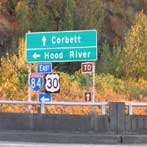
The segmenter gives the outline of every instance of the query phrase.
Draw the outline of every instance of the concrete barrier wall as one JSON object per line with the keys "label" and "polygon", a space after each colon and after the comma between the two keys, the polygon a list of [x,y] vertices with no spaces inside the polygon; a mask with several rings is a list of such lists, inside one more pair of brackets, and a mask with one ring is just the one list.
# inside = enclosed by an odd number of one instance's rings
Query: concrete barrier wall
{"label": "concrete barrier wall", "polygon": [[31,130],[38,131],[57,132],[93,132],[97,133],[116,134],[132,134],[136,133],[143,134],[147,134],[147,116],[129,116],[125,114],[125,104],[123,103],[110,103],[109,106],[109,114],[105,115],[97,115],[97,113],[93,111],[88,115],[58,115],[40,114],[18,113],[0,113],[0,130]]}
{"label": "concrete barrier wall", "polygon": [[58,132],[99,132],[108,131],[108,116],[97,116],[96,118],[92,117],[89,115],[85,116],[81,115],[54,115],[30,114],[24,113],[20,114],[16,113],[0,113],[0,130],[30,130],[39,131]]}
{"label": "concrete barrier wall", "polygon": [[134,133],[135,135],[136,133],[147,134],[147,116],[137,116],[133,115],[135,116],[126,116],[125,123],[125,131],[128,135],[129,133],[132,134]]}
{"label": "concrete barrier wall", "polygon": [[63,132],[61,131],[68,132],[88,132],[90,129],[90,117],[88,116],[72,115],[40,115],[36,114],[34,115],[33,116],[33,124],[34,122],[33,129],[35,130],[39,130],[55,132]]}
{"label": "concrete barrier wall", "polygon": [[33,115],[31,114],[23,113],[25,114],[21,113],[23,114],[19,113],[0,113],[0,130],[28,130],[32,129],[33,121],[32,122]]}

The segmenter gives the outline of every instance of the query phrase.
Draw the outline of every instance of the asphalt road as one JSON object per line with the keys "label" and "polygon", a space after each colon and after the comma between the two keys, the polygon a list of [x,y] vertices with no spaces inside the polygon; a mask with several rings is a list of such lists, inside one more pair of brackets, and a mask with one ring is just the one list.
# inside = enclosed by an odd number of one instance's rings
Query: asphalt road
{"label": "asphalt road", "polygon": [[41,143],[30,143],[26,142],[28,143],[24,142],[2,142],[1,140],[0,145],[0,147],[147,147],[147,144],[141,145],[131,145],[133,144],[125,145],[97,145],[81,144],[51,144],[45,143],[47,144]]}

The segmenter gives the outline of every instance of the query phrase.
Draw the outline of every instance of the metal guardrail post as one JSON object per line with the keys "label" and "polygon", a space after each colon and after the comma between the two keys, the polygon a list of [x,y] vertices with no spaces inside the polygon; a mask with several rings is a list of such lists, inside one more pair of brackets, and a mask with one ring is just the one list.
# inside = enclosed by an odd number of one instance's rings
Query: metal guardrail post
{"label": "metal guardrail post", "polygon": [[133,107],[147,107],[147,102],[142,102],[144,103],[138,102],[127,102],[125,103],[128,108],[128,115],[133,115]]}
{"label": "metal guardrail post", "polygon": [[102,115],[105,115],[106,113],[106,109],[105,105],[102,105],[101,107]]}
{"label": "metal guardrail post", "polygon": [[132,106],[130,103],[128,106],[128,113],[129,115],[133,115]]}

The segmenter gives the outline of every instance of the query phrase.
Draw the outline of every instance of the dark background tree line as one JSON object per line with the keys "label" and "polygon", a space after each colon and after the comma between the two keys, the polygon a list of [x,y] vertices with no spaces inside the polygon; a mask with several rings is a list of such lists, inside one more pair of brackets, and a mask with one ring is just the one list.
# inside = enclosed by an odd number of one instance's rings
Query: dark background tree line
{"label": "dark background tree line", "polygon": [[[142,10],[145,15],[147,12],[147,0],[0,0],[0,57],[4,56],[8,54],[18,54],[18,41],[20,37],[25,37],[25,33],[29,31],[33,32],[40,31],[54,31],[71,30],[75,30],[96,29],[98,33],[98,60],[96,64],[97,66],[97,73],[109,73],[115,75],[113,76],[121,77],[126,74],[120,67],[122,66],[121,59],[123,55],[122,52],[126,45],[126,40],[125,38],[130,30],[135,21],[135,16],[138,12]],[[57,63],[53,65],[58,67],[57,69],[65,72],[72,73],[80,68],[80,63]],[[147,73],[145,70],[143,75]],[[146,50],[144,50],[144,51],[146,55]]]}

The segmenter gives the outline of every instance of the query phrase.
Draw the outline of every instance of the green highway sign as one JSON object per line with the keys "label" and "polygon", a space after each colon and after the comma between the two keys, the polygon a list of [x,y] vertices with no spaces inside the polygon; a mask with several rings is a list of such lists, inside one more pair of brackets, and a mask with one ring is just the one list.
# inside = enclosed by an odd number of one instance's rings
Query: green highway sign
{"label": "green highway sign", "polygon": [[96,30],[81,30],[77,31],[67,31],[47,32],[35,32],[31,33],[31,32],[26,34],[26,59],[27,63],[40,62],[63,62],[82,61],[93,61],[97,60],[97,34]]}

